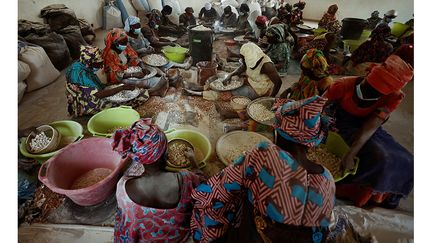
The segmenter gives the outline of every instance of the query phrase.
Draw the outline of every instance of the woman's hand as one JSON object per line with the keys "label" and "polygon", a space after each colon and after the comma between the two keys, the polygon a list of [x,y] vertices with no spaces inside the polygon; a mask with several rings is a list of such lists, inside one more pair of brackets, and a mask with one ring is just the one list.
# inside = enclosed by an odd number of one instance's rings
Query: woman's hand
{"label": "woman's hand", "polygon": [[143,72],[138,72],[140,73],[134,73],[133,77],[140,79],[144,78],[144,76],[145,76]]}
{"label": "woman's hand", "polygon": [[291,88],[289,88],[287,89],[281,93],[282,94],[278,97],[282,98],[285,98],[286,99],[291,92]]}
{"label": "woman's hand", "polygon": [[342,166],[343,172],[350,171],[354,169],[355,165],[354,156],[349,153],[348,153],[343,157],[342,162]]}

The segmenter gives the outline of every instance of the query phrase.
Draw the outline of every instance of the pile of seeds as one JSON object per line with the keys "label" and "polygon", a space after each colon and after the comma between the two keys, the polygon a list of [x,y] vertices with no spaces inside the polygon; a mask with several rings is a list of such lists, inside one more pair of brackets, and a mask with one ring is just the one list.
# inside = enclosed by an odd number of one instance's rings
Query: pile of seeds
{"label": "pile of seeds", "polygon": [[101,181],[107,177],[112,173],[112,170],[107,168],[97,168],[87,172],[81,176],[76,179],[73,183],[70,189],[74,190],[89,187]]}
{"label": "pile of seeds", "polygon": [[233,102],[241,105],[248,105],[250,101],[250,99],[243,97],[235,97],[237,98],[233,98]]}
{"label": "pile of seeds", "polygon": [[228,85],[224,85],[222,81],[225,79],[223,78],[218,78],[210,84],[211,88],[214,89],[223,91],[228,90],[232,90],[240,87],[244,84],[241,81],[237,80],[232,80]]}
{"label": "pile of seeds", "polygon": [[177,167],[181,167],[183,168],[188,167],[191,165],[191,161],[187,158],[185,154],[187,150],[187,148],[192,148],[189,144],[184,141],[178,140],[177,140],[170,142],[168,145],[168,159],[169,163]]}
{"label": "pile of seeds", "polygon": [[199,31],[211,31],[211,29],[202,25],[198,25],[200,26],[197,26],[193,28],[192,29],[192,30]]}
{"label": "pile of seeds", "polygon": [[167,60],[162,56],[158,54],[151,54],[149,55],[144,57],[145,62],[149,65],[154,66],[162,66],[166,64],[167,62]]}
{"label": "pile of seeds", "polygon": [[106,98],[108,100],[115,103],[121,103],[129,101],[135,98],[140,94],[140,90],[138,89],[134,89],[136,90],[123,90],[113,95]]}
{"label": "pile of seeds", "polygon": [[254,120],[262,122],[271,120],[271,119],[275,118],[275,116],[274,112],[270,111],[267,107],[259,103],[255,103],[250,105],[249,110],[251,116]]}
{"label": "pile of seeds", "polygon": [[132,67],[128,67],[125,72],[125,73],[130,74],[138,73],[142,72],[142,68],[138,66],[130,66]]}
{"label": "pile of seeds", "polygon": [[319,146],[317,147],[313,147],[309,149],[307,155],[307,159],[323,166],[327,168],[333,176],[335,178],[340,178],[343,174],[341,163],[342,161],[341,159],[332,153],[327,150],[324,146]]}
{"label": "pile of seeds", "polygon": [[49,137],[43,132],[42,132],[38,134],[31,140],[30,145],[31,149],[34,151],[38,151],[43,149],[47,146],[49,145],[52,140],[53,139]]}
{"label": "pile of seeds", "polygon": [[238,144],[237,146],[232,146],[227,152],[225,156],[225,158],[226,160],[231,162],[236,159],[241,155],[244,155],[245,152],[253,149],[256,145],[262,141],[262,138],[254,136],[250,136],[247,143]]}

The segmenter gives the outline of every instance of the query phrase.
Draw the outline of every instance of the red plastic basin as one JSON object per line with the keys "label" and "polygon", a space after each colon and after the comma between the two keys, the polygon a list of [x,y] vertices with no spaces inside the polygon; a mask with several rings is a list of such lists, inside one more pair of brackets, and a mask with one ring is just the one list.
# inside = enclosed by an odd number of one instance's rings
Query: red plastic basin
{"label": "red plastic basin", "polygon": [[[65,195],[78,205],[85,206],[95,205],[102,202],[111,195],[115,188],[118,180],[119,174],[126,161],[121,159],[121,157],[117,152],[113,151],[111,145],[112,139],[108,138],[89,138],[67,146],[57,154],[45,162],[41,167],[39,171],[39,180],[54,192]],[[72,190],[70,188],[76,179],[87,172],[97,168],[107,168],[112,170],[111,174],[101,181],[89,187],[80,189]]]}

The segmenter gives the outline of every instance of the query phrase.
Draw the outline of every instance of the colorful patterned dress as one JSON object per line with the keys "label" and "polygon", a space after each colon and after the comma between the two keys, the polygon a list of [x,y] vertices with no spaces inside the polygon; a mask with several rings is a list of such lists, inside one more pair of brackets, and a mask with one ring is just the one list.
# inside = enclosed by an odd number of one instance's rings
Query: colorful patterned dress
{"label": "colorful patterned dress", "polygon": [[193,206],[192,202],[191,193],[195,187],[199,184],[199,177],[191,172],[181,170],[180,174],[182,178],[181,193],[180,200],[177,207],[172,209],[162,209],[150,208],[139,205],[132,201],[126,192],[125,185],[129,178],[124,176],[119,182],[117,186],[116,199],[117,197],[118,207],[115,219],[114,238],[114,243],[151,242],[186,242],[190,235],[190,220]]}
{"label": "colorful patterned dress", "polygon": [[81,62],[77,61],[67,68],[65,73],[66,79],[66,94],[68,105],[68,112],[70,116],[77,117],[88,115],[93,115],[105,109],[122,105],[128,105],[134,107],[138,106],[148,101],[149,95],[147,90],[143,90],[138,97],[130,101],[122,103],[112,103],[105,99],[100,99],[95,96],[97,92],[105,88],[95,73]]}
{"label": "colorful patterned dress", "polygon": [[[210,242],[223,236],[228,230],[240,228],[243,223],[248,224],[250,220],[242,220],[247,207],[253,208],[256,231],[264,242],[271,242],[266,232],[276,228],[285,227],[284,234],[277,235],[278,240],[273,242],[324,242],[335,200],[335,186],[333,178],[328,170],[324,169],[322,174],[311,174],[296,161],[290,154],[273,144],[263,142],[258,144],[256,148],[235,160],[233,165],[226,168],[196,188],[192,195],[195,201],[191,226],[194,240],[201,242]],[[295,229],[300,229],[303,233],[295,235]],[[290,235],[290,241],[285,235]],[[304,228],[308,233],[304,234]]]}
{"label": "colorful patterned dress", "polygon": [[123,72],[130,66],[137,66],[139,62],[139,58],[137,53],[136,53],[129,44],[123,53],[126,57],[126,61],[127,62],[123,63],[118,53],[113,50],[109,50],[104,58],[104,70],[107,75],[107,79],[108,83],[115,84],[119,83],[123,78]]}

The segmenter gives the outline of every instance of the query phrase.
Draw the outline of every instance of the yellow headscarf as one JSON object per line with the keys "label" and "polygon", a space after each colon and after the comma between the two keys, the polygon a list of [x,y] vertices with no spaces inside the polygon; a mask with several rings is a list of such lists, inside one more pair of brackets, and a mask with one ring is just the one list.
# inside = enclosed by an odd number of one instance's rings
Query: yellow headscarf
{"label": "yellow headscarf", "polygon": [[103,62],[102,54],[100,49],[97,47],[91,46],[87,46],[81,45],[80,48],[80,62],[84,64],[88,67],[90,67],[95,63],[99,63]]}

